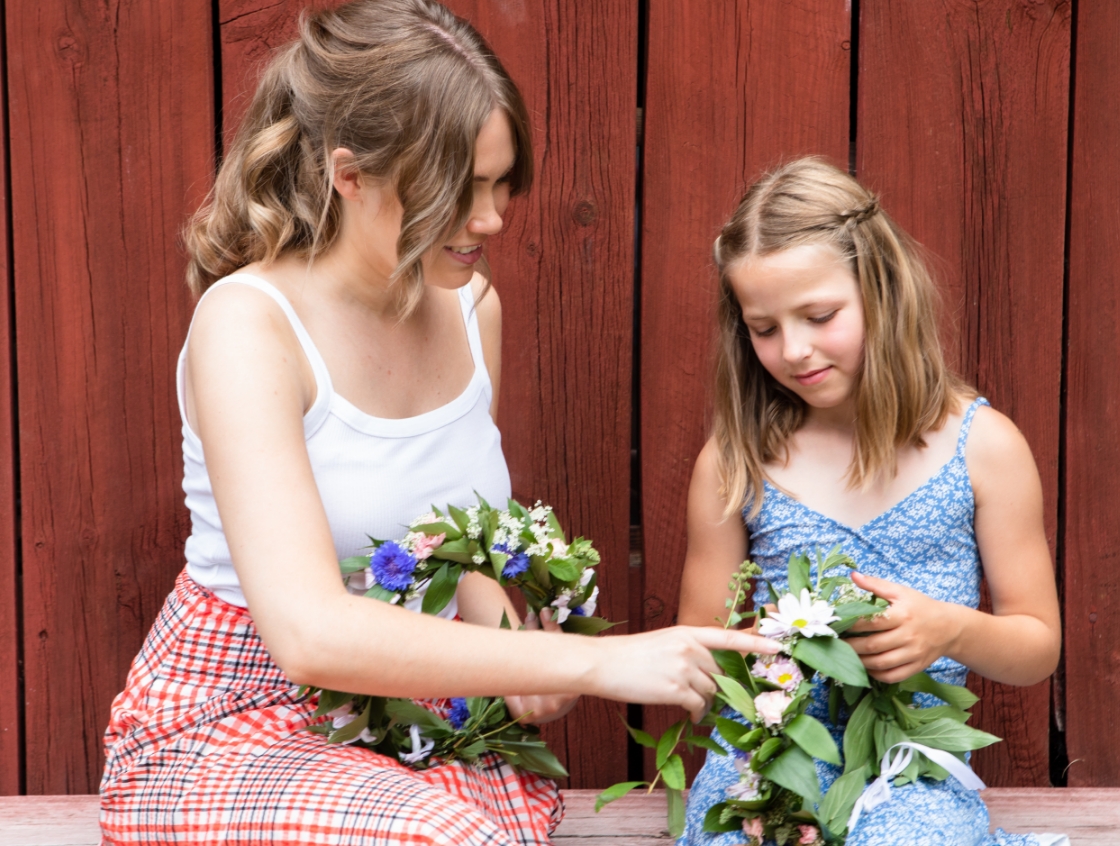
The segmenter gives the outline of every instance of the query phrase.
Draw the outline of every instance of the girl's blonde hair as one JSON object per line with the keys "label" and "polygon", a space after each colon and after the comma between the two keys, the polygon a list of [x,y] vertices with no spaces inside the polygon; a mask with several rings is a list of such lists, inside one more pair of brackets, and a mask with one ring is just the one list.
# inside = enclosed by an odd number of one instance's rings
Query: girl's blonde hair
{"label": "girl's blonde hair", "polygon": [[899,448],[924,445],[923,434],[940,427],[969,390],[945,365],[937,333],[935,288],[918,246],[880,207],[877,198],[850,176],[819,158],[804,158],[785,165],[761,178],[750,188],[715,242],[714,257],[719,273],[718,342],[715,381],[714,435],[718,447],[721,493],[728,503],[727,515],[749,505],[748,516],[756,516],[763,502],[764,464],[787,459],[789,439],[805,420],[806,403],[771,377],[755,355],[739,304],[728,278],[728,270],[747,258],[765,256],[801,245],[826,244],[849,260],[861,292],[865,329],[862,370],[855,389],[857,415],[854,454],[849,470],[849,485],[861,489],[882,475],[895,474]]}
{"label": "girl's blonde hair", "polygon": [[310,259],[328,249],[337,237],[341,216],[340,198],[333,188],[332,150],[342,147],[354,153],[353,169],[394,187],[403,210],[394,282],[400,286],[402,309],[407,314],[419,300],[423,283],[422,260],[426,253],[466,223],[472,203],[475,141],[492,110],[499,109],[508,117],[518,158],[508,176],[512,195],[527,190],[532,179],[532,156],[527,113],[518,89],[484,40],[470,25],[433,0],[355,0],[337,8],[303,14],[297,40],[278,51],[263,72],[251,104],[223,162],[208,199],[186,227],[187,281],[196,295],[222,277],[253,261],[271,262],[286,252]]}

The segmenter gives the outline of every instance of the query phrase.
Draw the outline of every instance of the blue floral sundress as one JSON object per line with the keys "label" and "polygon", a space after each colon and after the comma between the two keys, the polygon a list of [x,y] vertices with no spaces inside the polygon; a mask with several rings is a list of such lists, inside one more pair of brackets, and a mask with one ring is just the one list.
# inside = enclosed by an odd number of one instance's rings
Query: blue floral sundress
{"label": "blue floral sundress", "polygon": [[[862,572],[914,588],[937,599],[974,607],[979,606],[981,569],[974,529],[974,497],[965,461],[965,442],[976,410],[988,402],[981,397],[966,408],[954,456],[918,489],[884,513],[855,529],[801,504],[767,482],[761,513],[746,522],[750,537],[751,557],[780,594],[787,590],[786,566],[791,553],[828,549],[837,543],[858,562]],[[1062,835],[989,834],[989,813],[978,795],[950,777],[941,783],[925,779],[892,790],[892,800],[864,814],[846,840],[848,846],[897,846],[901,844],[929,844],[933,846],[1052,846],[1068,842]],[[720,756],[710,752],[689,793],[685,832],[677,846],[729,846],[745,842],[743,833],[704,833],[703,818],[710,807],[726,799],[726,789],[739,780],[732,755]],[[963,685],[968,668],[943,656],[927,669],[939,681]],[[830,727],[840,747],[844,726],[830,726],[826,696],[820,695],[807,711]],[[817,760],[822,789],[826,789],[843,769]],[[762,581],[754,598],[757,606],[769,601]],[[730,749],[715,730],[711,736]]]}

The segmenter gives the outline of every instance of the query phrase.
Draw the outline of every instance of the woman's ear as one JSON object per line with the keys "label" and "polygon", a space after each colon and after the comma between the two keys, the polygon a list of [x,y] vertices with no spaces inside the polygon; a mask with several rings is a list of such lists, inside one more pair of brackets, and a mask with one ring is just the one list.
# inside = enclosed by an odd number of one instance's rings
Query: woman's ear
{"label": "woman's ear", "polygon": [[335,190],[345,199],[353,201],[359,199],[365,186],[361,173],[355,166],[355,155],[347,148],[336,148],[330,154],[332,173],[332,184]]}

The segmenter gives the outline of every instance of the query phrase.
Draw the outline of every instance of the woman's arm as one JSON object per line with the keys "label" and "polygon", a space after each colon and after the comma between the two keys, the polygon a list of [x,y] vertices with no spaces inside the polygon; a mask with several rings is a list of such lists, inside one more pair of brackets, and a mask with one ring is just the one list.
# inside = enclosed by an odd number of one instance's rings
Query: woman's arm
{"label": "woman's arm", "polygon": [[718,619],[727,620],[728,611],[724,603],[733,595],[728,584],[747,554],[747,539],[745,527],[738,512],[724,519],[725,502],[719,493],[718,450],[714,439],[710,439],[703,448],[696,462],[690,485],[687,510],[688,543],[682,578],[678,620],[681,625],[702,626],[720,626]]}
{"label": "woman's arm", "polygon": [[1027,441],[1008,418],[986,407],[976,413],[966,449],[966,459],[975,497],[975,533],[992,600],[992,614],[951,603],[940,602],[908,588],[860,574],[853,577],[859,586],[875,592],[892,602],[888,618],[860,624],[852,631],[879,631],[883,633],[849,640],[875,678],[888,682],[898,681],[924,668],[941,655],[948,655],[981,675],[1002,683],[1021,685],[1033,684],[1051,675],[1058,663],[1061,639],[1060,617],[1052,565],[1044,530],[1042,486]]}
{"label": "woman's arm", "polygon": [[230,285],[208,296],[197,312],[188,349],[189,386],[192,404],[226,538],[253,620],[272,656],[293,682],[356,692],[393,696],[495,695],[589,693],[619,700],[681,705],[699,719],[716,688],[709,675],[716,671],[709,648],[772,652],[775,645],[742,633],[673,629],[626,637],[580,638],[547,632],[509,632],[478,626],[466,626],[348,594],[340,579],[333,542],[305,447],[302,417],[311,398],[302,351],[280,308],[257,291]]}

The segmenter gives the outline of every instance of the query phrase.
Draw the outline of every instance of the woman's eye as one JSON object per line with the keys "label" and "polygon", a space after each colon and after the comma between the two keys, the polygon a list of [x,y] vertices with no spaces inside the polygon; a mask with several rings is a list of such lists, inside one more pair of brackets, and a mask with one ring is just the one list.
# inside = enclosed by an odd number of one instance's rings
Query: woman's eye
{"label": "woman's eye", "polygon": [[809,318],[811,322],[818,324],[823,324],[829,322],[837,313],[837,309],[822,316]]}
{"label": "woman's eye", "polygon": [[764,338],[772,336],[776,330],[776,327],[768,327],[770,328],[763,329],[751,328],[750,330],[755,336]]}

